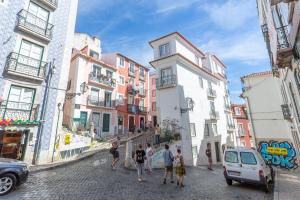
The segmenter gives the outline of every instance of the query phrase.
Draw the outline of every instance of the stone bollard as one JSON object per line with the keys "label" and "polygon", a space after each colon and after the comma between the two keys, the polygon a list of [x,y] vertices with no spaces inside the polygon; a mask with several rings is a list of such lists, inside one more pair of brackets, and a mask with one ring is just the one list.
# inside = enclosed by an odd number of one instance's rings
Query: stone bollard
{"label": "stone bollard", "polygon": [[133,144],[132,140],[127,140],[126,144],[125,155],[125,168],[130,168],[131,166],[132,154]]}

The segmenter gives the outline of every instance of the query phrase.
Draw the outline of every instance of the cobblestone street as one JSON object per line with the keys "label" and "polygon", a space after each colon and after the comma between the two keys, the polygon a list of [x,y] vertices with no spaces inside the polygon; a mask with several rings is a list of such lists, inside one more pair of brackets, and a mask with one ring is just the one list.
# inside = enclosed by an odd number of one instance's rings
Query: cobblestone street
{"label": "cobblestone street", "polygon": [[222,174],[222,169],[219,168],[213,171],[209,171],[203,168],[189,168],[187,171],[187,176],[185,180],[185,188],[181,189],[177,188],[175,184],[162,185],[162,176],[163,172],[159,170],[154,171],[154,176],[146,176],[146,182],[138,183],[135,171],[130,171],[125,169],[121,166],[115,171],[110,170],[110,164],[111,158],[109,152],[102,152],[96,154],[92,157],[70,165],[52,170],[31,174],[27,183],[18,188],[13,193],[1,198],[6,200],[33,199],[49,199],[53,200],[58,199],[73,199],[130,200],[141,199],[146,200],[159,199],[168,200],[166,199],[179,200],[209,200],[213,199],[224,200],[230,199],[255,200],[272,199],[272,193],[266,194],[263,190],[256,186],[246,185],[236,183],[232,186],[227,186]]}

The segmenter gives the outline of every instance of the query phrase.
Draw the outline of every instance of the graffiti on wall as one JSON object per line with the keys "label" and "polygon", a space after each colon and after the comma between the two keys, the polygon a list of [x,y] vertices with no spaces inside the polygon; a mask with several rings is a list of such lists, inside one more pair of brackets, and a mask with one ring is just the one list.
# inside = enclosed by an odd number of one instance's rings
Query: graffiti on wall
{"label": "graffiti on wall", "polygon": [[275,141],[268,141],[270,142],[264,141],[259,142],[259,146],[258,150],[261,154],[263,158],[267,161],[271,162],[272,165],[278,167],[286,169],[294,169],[298,168],[298,164],[296,162],[296,152],[292,144],[286,141],[281,142]]}

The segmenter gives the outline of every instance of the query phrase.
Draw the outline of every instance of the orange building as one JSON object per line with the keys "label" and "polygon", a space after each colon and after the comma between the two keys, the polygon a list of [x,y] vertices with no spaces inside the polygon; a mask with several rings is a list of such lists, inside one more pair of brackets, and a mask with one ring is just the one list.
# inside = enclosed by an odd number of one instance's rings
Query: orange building
{"label": "orange building", "polygon": [[149,82],[149,69],[143,66],[131,59],[119,53],[114,53],[110,54],[102,54],[102,60],[107,63],[111,65],[116,67],[118,71],[117,84],[117,97],[116,97],[118,104],[117,108],[118,114],[118,133],[126,133],[127,131],[132,132],[139,129],[143,130],[146,126],[147,121],[148,121],[147,117],[149,110]]}

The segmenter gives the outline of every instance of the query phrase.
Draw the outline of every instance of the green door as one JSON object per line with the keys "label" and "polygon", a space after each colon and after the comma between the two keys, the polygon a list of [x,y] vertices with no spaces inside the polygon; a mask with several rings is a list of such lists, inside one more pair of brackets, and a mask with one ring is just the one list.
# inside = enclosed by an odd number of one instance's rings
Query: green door
{"label": "green door", "polygon": [[82,112],[81,110],[80,115],[80,125],[85,128],[86,128],[87,116],[87,112]]}
{"label": "green door", "polygon": [[110,114],[108,114],[104,113],[103,116],[103,132],[109,132],[110,124]]}

